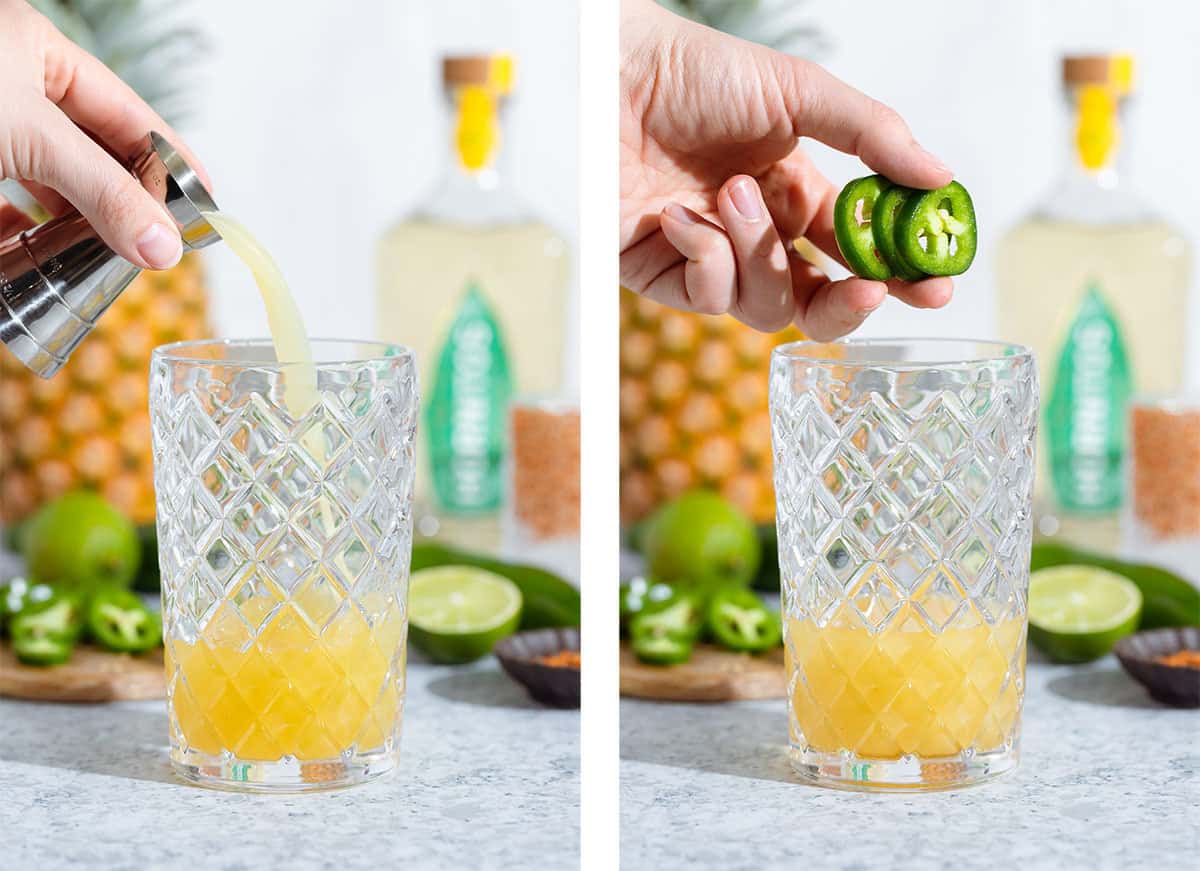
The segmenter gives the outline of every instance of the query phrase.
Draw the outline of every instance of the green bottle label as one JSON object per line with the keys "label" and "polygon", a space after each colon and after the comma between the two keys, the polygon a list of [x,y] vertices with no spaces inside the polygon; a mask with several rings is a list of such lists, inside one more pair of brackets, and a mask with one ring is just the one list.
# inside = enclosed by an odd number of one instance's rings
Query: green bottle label
{"label": "green bottle label", "polygon": [[450,512],[475,513],[495,510],[500,506],[506,431],[505,417],[512,393],[509,359],[498,320],[478,286],[473,281],[468,287],[439,352],[430,396],[425,413],[428,450],[431,462],[434,494],[440,507]]}
{"label": "green bottle label", "polygon": [[1084,513],[1112,511],[1120,506],[1123,487],[1121,464],[1125,445],[1125,415],[1132,388],[1130,364],[1118,321],[1103,296],[1098,285],[1090,284],[1070,327],[1057,360],[1052,392],[1045,414],[1053,487],[1060,507]]}

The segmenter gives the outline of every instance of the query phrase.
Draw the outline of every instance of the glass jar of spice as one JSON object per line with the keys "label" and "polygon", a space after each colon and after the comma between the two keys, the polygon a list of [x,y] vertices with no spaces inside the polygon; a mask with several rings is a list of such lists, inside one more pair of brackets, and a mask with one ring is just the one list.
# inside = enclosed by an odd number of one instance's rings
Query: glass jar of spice
{"label": "glass jar of spice", "polygon": [[1129,414],[1128,479],[1129,494],[1123,527],[1123,548],[1130,558],[1158,564],[1174,570],[1200,587],[1200,398],[1154,398],[1140,397],[1131,403]]}
{"label": "glass jar of spice", "polygon": [[578,403],[560,399],[520,398],[510,405],[510,468],[506,549],[517,555],[551,566],[570,576],[578,575],[578,546],[580,523],[580,415]]}

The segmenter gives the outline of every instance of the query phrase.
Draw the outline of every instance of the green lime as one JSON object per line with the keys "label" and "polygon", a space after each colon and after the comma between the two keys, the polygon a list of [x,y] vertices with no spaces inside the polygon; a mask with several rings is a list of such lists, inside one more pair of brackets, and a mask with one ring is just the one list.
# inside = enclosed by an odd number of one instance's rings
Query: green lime
{"label": "green lime", "polygon": [[44,506],[26,524],[21,535],[22,551],[32,578],[65,591],[89,592],[99,587],[109,586],[128,587],[137,574],[141,560],[141,547],[135,527],[121,512],[93,491],[76,491],[65,495]]}
{"label": "green lime", "polygon": [[1135,584],[1121,575],[1092,566],[1064,565],[1039,570],[1031,573],[1028,603],[1031,641],[1052,659],[1059,662],[1085,662],[1100,658],[1110,652],[1117,641],[1136,630],[1143,603],[1142,594]]}
{"label": "green lime", "polygon": [[417,647],[437,662],[456,663],[469,662],[487,655],[496,643],[516,630],[521,617],[522,597],[519,588],[508,579],[488,571],[468,566],[448,565],[414,572],[410,578],[409,599],[410,638]]}
{"label": "green lime", "polygon": [[687,493],[660,508],[650,519],[643,536],[648,573],[654,580],[705,591],[728,585],[747,586],[756,574],[763,554],[754,524],[733,505],[714,492],[699,490]]}

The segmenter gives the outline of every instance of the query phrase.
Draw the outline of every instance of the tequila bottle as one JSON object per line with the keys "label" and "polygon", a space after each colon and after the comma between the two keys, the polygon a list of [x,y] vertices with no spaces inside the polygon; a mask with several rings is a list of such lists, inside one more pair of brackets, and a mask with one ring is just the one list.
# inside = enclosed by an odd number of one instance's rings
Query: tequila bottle
{"label": "tequila bottle", "polygon": [[443,83],[453,114],[452,157],[443,180],[425,202],[384,234],[377,251],[377,310],[379,338],[405,344],[416,351],[421,374],[422,417],[417,486],[418,531],[451,539],[468,538],[474,546],[498,543],[498,514],[504,491],[508,404],[514,395],[560,391],[569,260],[567,243],[551,228],[536,218],[506,183],[500,159],[504,143],[500,108],[513,89],[513,60],[505,55],[447,57],[443,62]]}
{"label": "tequila bottle", "polygon": [[1123,142],[1123,109],[1133,90],[1133,60],[1124,54],[1065,57],[1062,67],[1064,89],[1074,122],[1069,166],[1044,201],[1003,239],[997,257],[997,321],[1001,336],[1033,347],[1038,360],[1042,395],[1037,496],[1038,530],[1044,534],[1058,534],[1083,546],[1110,550],[1118,544],[1117,520],[1124,495],[1122,464],[1126,445],[1126,411],[1134,393],[1169,393],[1178,390],[1183,374],[1190,249],[1185,239],[1130,190]]}

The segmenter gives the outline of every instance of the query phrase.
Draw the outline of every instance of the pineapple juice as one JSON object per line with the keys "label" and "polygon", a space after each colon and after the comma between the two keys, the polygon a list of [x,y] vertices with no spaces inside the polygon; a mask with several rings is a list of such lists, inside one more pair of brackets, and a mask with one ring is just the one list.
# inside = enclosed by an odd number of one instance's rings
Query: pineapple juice
{"label": "pineapple juice", "polygon": [[931,620],[940,624],[961,609],[946,628],[936,632],[910,602],[903,603],[883,628],[869,631],[848,604],[824,627],[807,618],[789,618],[785,625],[787,675],[798,675],[789,701],[792,742],[827,754],[848,751],[864,759],[895,760],[907,754],[927,759],[954,756],[969,749],[980,753],[1000,748],[1013,739],[1020,709],[1025,660],[1025,619],[1012,617],[990,623],[969,600],[943,598],[921,605]]}

